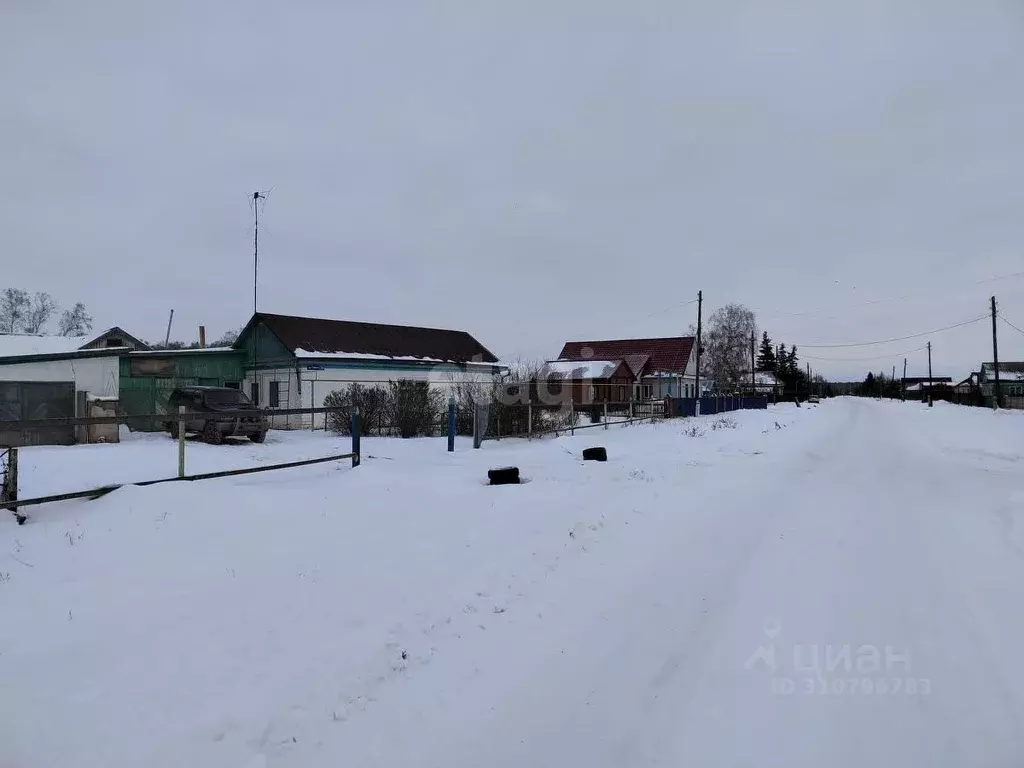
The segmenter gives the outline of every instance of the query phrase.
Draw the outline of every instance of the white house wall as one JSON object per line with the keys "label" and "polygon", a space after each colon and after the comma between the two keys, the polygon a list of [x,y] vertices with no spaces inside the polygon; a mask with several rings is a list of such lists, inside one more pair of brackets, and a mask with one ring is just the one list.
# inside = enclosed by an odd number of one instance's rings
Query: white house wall
{"label": "white house wall", "polygon": [[[468,371],[442,366],[397,366],[393,368],[350,365],[342,363],[316,362],[283,368],[258,371],[255,377],[252,371],[247,373],[243,389],[247,394],[251,392],[251,382],[259,380],[260,407],[269,408],[270,381],[278,381],[282,398],[278,407],[291,409],[324,407],[325,398],[333,391],[345,389],[355,382],[363,386],[386,385],[393,380],[428,381],[447,397],[453,382],[490,381],[492,377],[491,369],[488,365]],[[285,429],[310,429],[313,424],[319,429],[324,427],[324,414],[307,414],[287,416],[274,416],[271,408],[269,417],[272,428]]]}
{"label": "white house wall", "polygon": [[659,375],[643,377],[639,385],[652,387],[650,399],[659,400],[669,396],[678,397],[690,397],[694,396],[696,389],[695,377],[688,375],[682,377],[678,376]]}
{"label": "white house wall", "polygon": [[9,381],[44,382],[74,382],[77,391],[85,391],[97,396],[116,397],[119,393],[119,358],[114,356],[25,362],[0,365],[0,380]]}

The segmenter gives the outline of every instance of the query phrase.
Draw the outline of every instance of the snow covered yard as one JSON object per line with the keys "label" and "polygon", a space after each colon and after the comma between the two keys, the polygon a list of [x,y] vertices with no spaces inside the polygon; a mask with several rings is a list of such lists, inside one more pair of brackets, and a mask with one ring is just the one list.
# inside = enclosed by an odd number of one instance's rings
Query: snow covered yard
{"label": "snow covered yard", "polygon": [[[188,484],[123,489],[99,500],[41,507],[23,528],[0,516],[0,765],[386,766],[674,765],[1006,765],[1020,762],[1024,665],[1015,650],[1024,638],[1024,563],[1019,535],[1024,469],[1014,458],[1021,416],[970,409],[841,399],[799,409],[790,406],[648,425],[591,429],[544,441],[505,440],[447,454],[443,440],[364,439],[364,464],[353,471],[346,462]],[[174,441],[157,436],[110,446],[24,450],[23,481],[29,493],[174,474]],[[929,695],[802,695],[792,649],[815,644],[891,646],[913,660],[900,679],[929,680]],[[261,445],[189,446],[189,472],[347,452],[348,439],[286,432]],[[520,486],[486,487],[486,468],[515,463],[528,481]],[[768,644],[777,652],[775,673],[747,661]],[[607,464],[580,461],[582,447],[607,445]],[[779,693],[778,679],[794,679],[798,693]]]}

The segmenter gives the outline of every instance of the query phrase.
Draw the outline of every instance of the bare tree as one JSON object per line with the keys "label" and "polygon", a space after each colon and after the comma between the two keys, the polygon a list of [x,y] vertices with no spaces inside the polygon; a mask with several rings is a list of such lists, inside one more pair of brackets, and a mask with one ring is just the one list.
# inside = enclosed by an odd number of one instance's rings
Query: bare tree
{"label": "bare tree", "polygon": [[736,304],[730,304],[715,311],[709,318],[703,332],[702,351],[702,374],[711,378],[717,387],[729,386],[740,381],[745,374],[749,374],[750,362],[750,343],[751,335],[757,332],[756,318],[753,312],[744,306]]}
{"label": "bare tree", "polygon": [[85,306],[82,302],[77,302],[72,309],[64,311],[59,322],[59,326],[58,333],[63,336],[81,336],[87,334],[92,328],[93,319],[87,312]]}
{"label": "bare tree", "polygon": [[0,332],[15,333],[22,331],[31,306],[31,299],[26,290],[15,288],[5,288],[0,294]]}
{"label": "bare tree", "polygon": [[212,346],[217,347],[225,347],[233,345],[240,333],[240,329],[232,329],[227,331],[218,339],[212,343]]}
{"label": "bare tree", "polygon": [[23,328],[26,333],[33,334],[38,334],[42,332],[49,321],[60,308],[48,293],[37,291],[32,300],[23,322]]}

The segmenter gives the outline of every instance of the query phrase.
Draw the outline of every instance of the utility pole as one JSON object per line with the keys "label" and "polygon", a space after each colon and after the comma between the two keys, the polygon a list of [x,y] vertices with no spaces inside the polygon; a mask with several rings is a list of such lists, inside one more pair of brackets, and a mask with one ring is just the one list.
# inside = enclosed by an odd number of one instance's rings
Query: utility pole
{"label": "utility pole", "polygon": [[992,295],[991,300],[992,339],[993,349],[994,377],[994,389],[993,408],[997,409],[1002,406],[1001,389],[999,367],[996,318],[997,316],[996,299]]}
{"label": "utility pole", "polygon": [[698,290],[698,309],[696,347],[696,373],[695,377],[696,393],[696,398],[695,411],[696,415],[700,415],[700,401],[701,393],[700,386],[701,364],[702,330],[702,291]]}
{"label": "utility pole", "polygon": [[259,192],[254,192],[252,197],[255,218],[254,235],[254,267],[253,290],[253,313],[256,314],[257,310],[257,288],[258,266],[258,223],[259,201],[267,198]]}
{"label": "utility pole", "polygon": [[895,365],[894,363],[892,370],[891,386],[895,386]]}
{"label": "utility pole", "polygon": [[756,365],[755,360],[755,333],[753,329],[751,331],[750,347],[751,375],[751,395],[756,394],[756,382],[755,369]]}
{"label": "utility pole", "polygon": [[932,345],[930,340],[927,345],[928,355],[928,406],[933,408],[932,387],[932,362],[931,357]]}
{"label": "utility pole", "polygon": [[901,400],[905,402],[906,399],[905,394],[905,390],[906,386],[905,384],[907,363],[907,359],[905,356],[903,364],[903,376],[901,382]]}
{"label": "utility pole", "polygon": [[168,323],[165,338],[165,347],[168,345],[174,313],[173,307],[170,311]]}

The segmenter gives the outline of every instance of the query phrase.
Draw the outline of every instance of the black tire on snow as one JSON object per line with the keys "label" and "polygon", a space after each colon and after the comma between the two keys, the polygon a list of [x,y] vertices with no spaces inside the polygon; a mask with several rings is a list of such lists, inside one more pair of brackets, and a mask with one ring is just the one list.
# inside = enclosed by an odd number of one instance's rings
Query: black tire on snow
{"label": "black tire on snow", "polygon": [[488,474],[490,485],[519,484],[520,480],[519,467],[505,467],[503,468],[489,469]]}
{"label": "black tire on snow", "polygon": [[204,442],[213,445],[220,445],[223,441],[223,435],[218,428],[216,422],[209,421],[205,423],[202,435]]}
{"label": "black tire on snow", "polygon": [[605,447],[591,447],[583,450],[582,454],[584,461],[596,461],[603,462],[607,461],[607,453]]}
{"label": "black tire on snow", "polygon": [[250,440],[255,443],[264,443],[266,436],[266,431],[260,431],[262,432],[253,433],[248,436]]}

